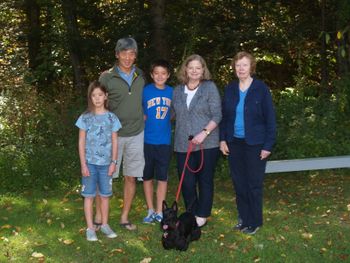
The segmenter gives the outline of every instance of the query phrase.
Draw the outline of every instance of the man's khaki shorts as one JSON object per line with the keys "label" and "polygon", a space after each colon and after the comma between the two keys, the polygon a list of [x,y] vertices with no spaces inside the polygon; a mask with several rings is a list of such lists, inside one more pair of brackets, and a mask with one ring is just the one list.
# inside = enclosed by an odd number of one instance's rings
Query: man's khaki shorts
{"label": "man's khaki shorts", "polygon": [[143,171],[145,162],[144,159],[144,133],[143,131],[137,135],[129,137],[122,137],[118,136],[118,155],[116,171],[113,175],[113,179],[119,177],[120,167],[122,163],[123,169],[123,176],[139,177],[143,177]]}

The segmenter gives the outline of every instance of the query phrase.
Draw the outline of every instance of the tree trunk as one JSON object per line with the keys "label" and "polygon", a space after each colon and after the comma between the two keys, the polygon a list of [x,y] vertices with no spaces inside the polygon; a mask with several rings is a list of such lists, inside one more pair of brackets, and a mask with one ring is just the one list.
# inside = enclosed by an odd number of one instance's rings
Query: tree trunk
{"label": "tree trunk", "polygon": [[67,39],[70,57],[73,69],[74,75],[74,86],[84,94],[86,89],[87,84],[81,51],[81,38],[76,17],[76,0],[62,0],[63,16],[67,31]]}
{"label": "tree trunk", "polygon": [[151,46],[153,49],[156,55],[156,57],[167,59],[169,59],[169,49],[168,44],[166,40],[166,34],[165,23],[166,25],[165,16],[165,0],[152,0],[151,3],[152,28],[151,33],[152,31],[151,38]]}
{"label": "tree trunk", "polygon": [[327,91],[328,87],[328,70],[327,63],[328,65],[327,59],[327,55],[326,44],[327,46],[326,39],[326,13],[325,0],[321,0],[321,32],[323,32],[321,39],[321,53],[320,51],[321,58],[321,86],[323,91]]}
{"label": "tree trunk", "polygon": [[337,12],[337,33],[340,32],[340,39],[337,35],[337,43],[338,49],[337,53],[338,71],[339,76],[344,76],[350,74],[350,31],[350,13],[349,15],[350,7],[350,3],[346,0],[338,1]]}
{"label": "tree trunk", "polygon": [[36,0],[25,0],[24,5],[28,26],[28,53],[29,67],[31,70],[35,70],[40,63],[38,57],[40,49],[41,36],[40,19],[40,8]]}

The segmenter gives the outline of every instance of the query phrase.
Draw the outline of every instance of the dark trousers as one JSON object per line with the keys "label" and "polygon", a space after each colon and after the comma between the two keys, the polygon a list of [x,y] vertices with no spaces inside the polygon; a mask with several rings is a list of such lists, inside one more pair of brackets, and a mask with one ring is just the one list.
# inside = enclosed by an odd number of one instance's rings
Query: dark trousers
{"label": "dark trousers", "polygon": [[230,172],[232,180],[236,193],[236,201],[239,214],[244,226],[250,226],[255,227],[263,225],[263,182],[265,174],[266,160],[260,160],[260,154],[262,149],[262,145],[249,145],[242,139],[235,138],[233,142],[228,143],[228,146],[230,153],[228,157],[229,160]]}
{"label": "dark trousers", "polygon": [[[211,149],[204,149],[204,160],[202,169],[197,173],[193,173],[186,169],[182,186],[182,193],[186,209],[190,209],[195,216],[204,217],[209,217],[211,214],[211,212],[213,201],[214,181],[213,183],[215,167],[217,162],[219,152],[219,148],[213,148]],[[201,151],[196,151],[191,153],[188,163],[192,170],[196,170],[200,166],[201,158]],[[179,177],[180,180],[184,166],[186,158],[186,153],[181,153],[177,152],[177,165]]]}

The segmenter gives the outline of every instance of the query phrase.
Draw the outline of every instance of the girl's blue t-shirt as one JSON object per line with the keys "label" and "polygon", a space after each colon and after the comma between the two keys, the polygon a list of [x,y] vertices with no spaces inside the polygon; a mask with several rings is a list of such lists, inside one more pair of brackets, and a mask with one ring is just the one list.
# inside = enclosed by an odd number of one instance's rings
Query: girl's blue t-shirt
{"label": "girl's blue t-shirt", "polygon": [[245,134],[244,117],[244,103],[246,95],[247,95],[248,89],[243,92],[240,89],[239,94],[240,97],[239,102],[236,107],[236,116],[234,126],[234,137],[241,138],[245,138]]}
{"label": "girl's blue t-shirt", "polygon": [[170,86],[166,85],[164,89],[158,89],[153,83],[145,86],[143,92],[143,97],[142,102],[144,113],[146,117],[145,123],[144,138],[145,143],[149,144],[158,145],[171,145],[171,103],[173,94],[173,90]]}
{"label": "girl's blue t-shirt", "polygon": [[119,120],[115,114],[108,111],[102,114],[85,113],[80,116],[75,124],[78,128],[86,131],[86,140],[85,149],[86,159],[87,163],[97,165],[108,165],[111,163],[112,151],[112,132],[117,132],[121,128],[121,124]]}

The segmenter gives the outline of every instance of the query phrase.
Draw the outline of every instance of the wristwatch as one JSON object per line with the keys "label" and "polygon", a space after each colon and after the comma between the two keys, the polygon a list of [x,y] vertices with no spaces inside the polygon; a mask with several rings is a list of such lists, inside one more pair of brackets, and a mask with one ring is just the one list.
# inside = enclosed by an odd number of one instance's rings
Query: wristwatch
{"label": "wristwatch", "polygon": [[203,130],[206,134],[208,137],[210,135],[210,131],[205,128]]}
{"label": "wristwatch", "polygon": [[115,163],[113,164],[117,165],[117,160],[112,160],[111,163]]}

